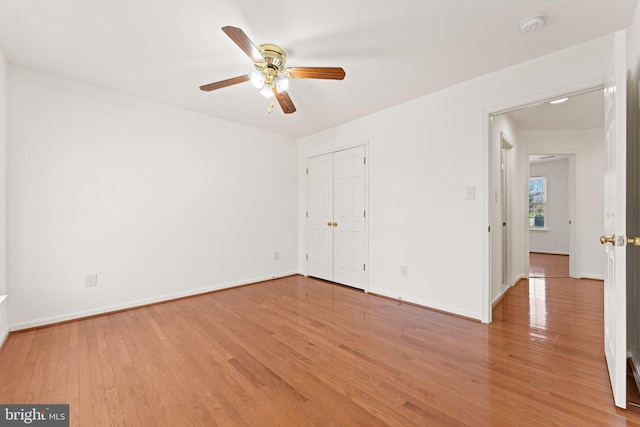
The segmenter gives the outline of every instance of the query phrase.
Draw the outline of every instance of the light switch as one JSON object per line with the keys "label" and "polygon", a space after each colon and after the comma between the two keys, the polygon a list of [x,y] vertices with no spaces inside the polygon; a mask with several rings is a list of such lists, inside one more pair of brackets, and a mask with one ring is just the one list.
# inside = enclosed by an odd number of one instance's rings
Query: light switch
{"label": "light switch", "polygon": [[465,192],[465,200],[475,200],[475,186],[467,186]]}

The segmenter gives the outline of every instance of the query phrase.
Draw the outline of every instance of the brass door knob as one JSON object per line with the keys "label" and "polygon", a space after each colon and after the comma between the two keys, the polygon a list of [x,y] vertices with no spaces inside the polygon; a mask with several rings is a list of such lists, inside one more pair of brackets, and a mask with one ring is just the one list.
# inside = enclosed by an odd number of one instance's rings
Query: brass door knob
{"label": "brass door knob", "polygon": [[612,237],[601,236],[600,239],[600,243],[604,245],[604,244],[608,243],[615,244],[615,235],[610,236]]}
{"label": "brass door knob", "polygon": [[333,222],[332,224],[335,228],[336,226],[337,228],[338,224],[337,222]]}
{"label": "brass door knob", "polygon": [[328,226],[332,226],[333,224],[330,220],[327,224]]}
{"label": "brass door knob", "polygon": [[636,246],[640,246],[640,237],[636,237],[632,238],[628,238],[626,239],[627,243],[628,244]]}

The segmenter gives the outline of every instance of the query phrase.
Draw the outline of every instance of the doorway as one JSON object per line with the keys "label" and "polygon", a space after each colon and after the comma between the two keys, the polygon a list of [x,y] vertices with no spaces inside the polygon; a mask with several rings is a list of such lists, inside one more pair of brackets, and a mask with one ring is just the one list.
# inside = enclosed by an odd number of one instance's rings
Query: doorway
{"label": "doorway", "polygon": [[[575,180],[574,172],[575,154],[548,154],[529,154],[528,159],[528,224],[528,241],[529,261],[532,254],[544,254],[566,256],[567,268],[566,277],[580,278],[578,271],[574,249],[574,224],[575,200],[574,189],[572,184]],[[546,257],[537,257],[542,259]]]}
{"label": "doorway", "polygon": [[[602,87],[596,87],[576,93],[500,112],[490,115],[489,158],[489,215],[490,219],[489,240],[489,310],[518,280],[529,277],[529,202],[528,197],[529,155],[564,157],[568,165],[568,181],[567,188],[569,207],[562,219],[554,220],[555,225],[568,227],[568,242],[563,249],[569,256],[569,274],[576,278],[603,279],[604,271],[602,249],[593,236],[599,236],[601,232],[603,211],[604,153],[604,104]],[[502,171],[504,156],[506,156],[506,183],[513,188],[504,192],[505,209],[501,204],[504,185]],[[503,146],[503,134],[513,147],[505,152]],[[502,220],[505,216],[507,226],[502,234]],[[511,283],[502,284],[500,278],[506,276]],[[550,104],[560,99],[565,102]],[[558,240],[558,246],[563,242],[556,236]]]}

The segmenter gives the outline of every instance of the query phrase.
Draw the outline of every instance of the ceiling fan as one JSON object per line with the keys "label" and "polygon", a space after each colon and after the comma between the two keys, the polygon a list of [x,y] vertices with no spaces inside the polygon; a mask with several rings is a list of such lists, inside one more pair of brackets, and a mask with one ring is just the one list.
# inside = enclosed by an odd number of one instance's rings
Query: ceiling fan
{"label": "ceiling fan", "polygon": [[286,90],[288,86],[290,78],[343,80],[346,72],[341,67],[286,67],[286,52],[278,46],[271,44],[254,45],[242,29],[230,26],[224,26],[221,30],[238,45],[249,58],[253,61],[256,71],[252,73],[200,86],[201,91],[210,91],[249,81],[266,97],[275,96],[284,113],[289,114],[295,112],[296,108]]}

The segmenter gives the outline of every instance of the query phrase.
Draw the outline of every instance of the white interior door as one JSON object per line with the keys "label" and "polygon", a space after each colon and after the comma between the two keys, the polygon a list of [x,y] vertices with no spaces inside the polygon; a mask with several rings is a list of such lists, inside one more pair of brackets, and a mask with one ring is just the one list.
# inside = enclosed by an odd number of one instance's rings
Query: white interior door
{"label": "white interior door", "polygon": [[605,88],[605,163],[604,232],[609,241],[604,241],[606,254],[604,292],[604,331],[605,353],[615,404],[622,408],[626,408],[626,224],[626,92],[627,74],[625,56],[625,33],[621,31],[616,33],[610,71]]}
{"label": "white interior door", "polygon": [[364,290],[365,268],[365,222],[366,218],[365,203],[365,146],[361,146],[334,153],[334,260],[334,281]]}
{"label": "white interior door", "polygon": [[307,246],[307,275],[362,289],[366,289],[366,201],[365,146],[356,147],[308,159]]}
{"label": "white interior door", "polygon": [[308,275],[327,280],[333,280],[333,230],[332,226],[333,218],[333,195],[334,191],[333,184],[334,175],[333,168],[333,153],[308,159],[307,166],[307,193],[308,197],[307,204],[307,271]]}

